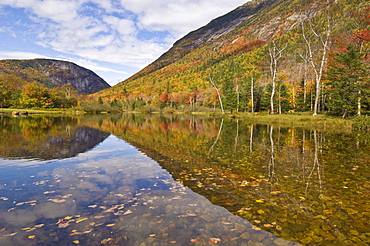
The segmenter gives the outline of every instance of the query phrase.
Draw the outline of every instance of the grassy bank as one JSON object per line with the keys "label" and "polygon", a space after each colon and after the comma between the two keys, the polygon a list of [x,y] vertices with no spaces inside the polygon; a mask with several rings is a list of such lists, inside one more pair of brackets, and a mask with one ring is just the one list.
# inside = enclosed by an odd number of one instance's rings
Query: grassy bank
{"label": "grassy bank", "polygon": [[[367,116],[355,117],[344,119],[340,117],[334,117],[322,114],[313,117],[311,112],[284,114],[276,114],[272,115],[265,112],[255,113],[233,113],[235,114],[228,113],[222,114],[216,111],[206,112],[197,111],[193,112],[189,111],[174,110],[155,112],[149,112],[145,110],[141,111],[125,111],[125,113],[139,113],[146,114],[150,113],[163,114],[181,114],[204,115],[215,117],[240,119],[255,124],[269,124],[284,127],[300,127],[310,129],[315,129],[325,131],[348,132],[352,131],[354,129],[364,130],[368,131],[370,128],[370,117]],[[69,115],[83,114],[86,112],[69,109],[49,109],[45,110],[33,109],[20,109],[0,108],[0,113],[10,114],[15,111],[21,112],[27,110],[28,114]]]}
{"label": "grassy bank", "polygon": [[67,114],[80,114],[84,113],[83,111],[79,111],[68,109],[27,109],[6,108],[0,108],[0,113],[10,114],[13,112],[26,112],[29,114],[53,114],[57,115],[58,114],[62,115]]}
{"label": "grassy bank", "polygon": [[308,111],[307,113],[293,114],[282,114],[270,115],[266,113],[252,114],[244,114],[240,117],[250,122],[264,124],[269,124],[281,126],[310,128],[319,130],[330,131],[341,131],[339,132],[347,131],[351,131],[353,128],[354,119],[344,119],[337,117],[332,117],[325,115],[321,115],[313,116]]}

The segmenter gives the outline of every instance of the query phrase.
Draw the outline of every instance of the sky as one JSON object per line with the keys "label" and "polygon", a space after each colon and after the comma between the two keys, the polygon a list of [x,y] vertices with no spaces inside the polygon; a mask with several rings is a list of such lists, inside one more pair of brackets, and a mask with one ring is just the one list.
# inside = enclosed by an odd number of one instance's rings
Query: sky
{"label": "sky", "polygon": [[213,19],[223,15],[243,4],[249,0],[0,0],[0,59],[23,59],[46,58],[70,61],[93,71],[105,80],[112,86],[124,80],[148,65],[169,49],[173,43],[188,33],[205,25]]}

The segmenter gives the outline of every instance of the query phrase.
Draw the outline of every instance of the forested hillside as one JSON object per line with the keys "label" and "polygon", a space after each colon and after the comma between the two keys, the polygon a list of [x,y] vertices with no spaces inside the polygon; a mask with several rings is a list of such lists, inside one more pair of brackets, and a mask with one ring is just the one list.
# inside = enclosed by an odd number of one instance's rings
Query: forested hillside
{"label": "forested hillside", "polygon": [[42,108],[67,107],[76,105],[76,100],[73,96],[74,94],[83,93],[85,94],[94,93],[110,87],[108,83],[106,82],[92,71],[79,66],[73,63],[65,61],[45,59],[34,59],[32,60],[0,60],[0,107],[18,107],[29,108],[33,107]]}
{"label": "forested hillside", "polygon": [[154,62],[130,78],[111,88],[95,94],[94,98],[109,102],[121,103],[132,110],[139,106],[149,108],[170,108],[193,107],[216,108],[222,110],[280,113],[291,111],[312,111],[314,115],[323,112],[339,115],[347,115],[366,114],[370,112],[370,90],[369,73],[370,59],[368,55],[370,47],[370,2],[363,0],[331,0],[325,1],[303,0],[253,0],[227,14],[212,21],[206,26],[190,33],[175,43],[173,47]]}

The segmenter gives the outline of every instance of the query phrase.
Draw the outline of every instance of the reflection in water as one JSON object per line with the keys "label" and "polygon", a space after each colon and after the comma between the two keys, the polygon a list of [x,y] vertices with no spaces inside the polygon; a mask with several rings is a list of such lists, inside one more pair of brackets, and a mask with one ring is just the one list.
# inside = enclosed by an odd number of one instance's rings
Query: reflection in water
{"label": "reflection in water", "polygon": [[104,140],[109,134],[89,127],[79,126],[77,119],[67,118],[48,118],[42,117],[30,118],[18,118],[2,117],[1,121],[0,157],[9,158],[15,158],[20,157],[24,158],[48,160],[53,159],[60,159],[72,157],[89,150]]}
{"label": "reflection in water", "polygon": [[[269,173],[268,177],[270,182],[274,182],[274,178],[277,179],[275,175],[275,149],[273,137],[273,126],[270,126],[270,137],[271,153],[271,157],[269,163],[268,169]],[[278,180],[276,180],[276,183],[278,183]]]}
{"label": "reflection in water", "polygon": [[319,155],[319,145],[318,141],[317,132],[318,131],[314,130],[314,145],[315,143],[314,150],[314,160],[311,172],[307,178],[307,183],[305,192],[307,195],[307,190],[308,192],[310,182],[309,181],[312,177],[313,174],[316,169],[317,173],[317,178],[319,182],[320,197],[322,197],[323,196],[322,191],[322,182],[320,170]]}
{"label": "reflection in water", "polygon": [[253,137],[254,125],[251,125],[250,128],[250,143],[249,141],[250,147],[250,154],[254,153],[253,152]]}
{"label": "reflection in water", "polygon": [[[296,242],[305,245],[366,245],[370,243],[369,221],[370,213],[370,134],[342,134],[306,129],[254,125],[244,121],[213,119],[192,116],[124,115],[123,116],[85,117],[77,119],[65,118],[20,119],[9,127],[9,122],[2,120],[2,128],[1,153],[9,153],[12,148],[19,149],[23,142],[27,142],[28,153],[33,153],[33,160],[0,158],[0,245],[98,245],[102,244],[123,245],[211,245],[216,242],[220,245],[290,245]],[[38,150],[44,145],[50,147],[52,138],[72,140],[74,136],[79,136],[79,129],[89,129],[86,139],[96,139],[90,146],[95,148],[70,158],[56,160]],[[99,136],[107,139],[98,145]],[[91,128],[114,135],[107,138],[105,134]],[[73,148],[74,144],[67,144],[67,148]],[[56,153],[64,148],[55,148]]]}
{"label": "reflection in water", "polygon": [[214,142],[210,148],[208,152],[208,155],[210,155],[217,143],[219,139],[221,134],[224,121],[224,119],[222,119],[221,122],[218,133],[216,137]]}
{"label": "reflection in water", "polygon": [[[305,245],[365,245],[369,243],[370,185],[369,181],[370,165],[370,139],[369,134],[357,134],[322,132],[316,130],[254,125],[250,126],[247,122],[229,120],[197,118],[190,116],[172,116],[167,118],[155,116],[124,116],[124,119],[116,119],[114,123],[107,121],[101,125],[101,129],[110,131],[117,136],[129,142],[154,159],[163,167],[171,173],[174,178],[215,204],[227,208],[230,212],[249,220],[255,225],[287,240],[299,242]],[[240,131],[235,135],[235,129]]]}
{"label": "reflection in water", "polygon": [[[101,120],[83,118],[70,127],[65,127],[65,119],[49,119],[44,135],[35,127],[28,128],[21,133],[36,131],[24,137],[29,143],[47,146],[52,146],[51,142],[63,144],[65,140],[49,141],[56,138],[69,139],[68,148],[74,148],[76,144],[69,144],[75,138],[88,140],[92,136],[104,136],[105,140],[94,148],[83,153],[64,159],[50,159],[51,155],[45,155],[43,151],[27,151],[33,154],[31,160],[6,158],[0,159],[0,245],[155,245],[230,245],[294,245],[254,226],[246,220],[235,216],[222,207],[213,205],[205,198],[174,180],[170,173],[126,142],[111,135],[107,139],[105,134],[90,130],[93,126],[107,132],[145,132],[147,128],[164,133],[173,127],[180,129],[185,126],[189,133],[201,135],[202,129],[208,129],[217,126],[214,121],[207,126],[174,121],[159,125],[151,125],[144,119],[133,117],[135,124],[139,122],[140,129],[132,127],[131,122],[119,119]],[[16,136],[23,122],[13,125],[16,131],[2,131],[9,136]],[[79,133],[80,129],[90,129],[83,133]],[[62,147],[51,151],[63,151]],[[162,156],[159,162],[167,157]],[[20,146],[14,142],[12,146]],[[41,149],[37,145],[35,150]],[[172,136],[167,136],[170,141]]]}

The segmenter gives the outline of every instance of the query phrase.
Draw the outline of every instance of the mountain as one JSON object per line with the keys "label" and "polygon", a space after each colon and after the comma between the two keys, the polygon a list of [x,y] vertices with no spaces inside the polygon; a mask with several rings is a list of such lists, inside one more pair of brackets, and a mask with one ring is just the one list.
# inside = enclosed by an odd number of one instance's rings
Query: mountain
{"label": "mountain", "polygon": [[180,59],[193,50],[205,45],[210,44],[218,38],[228,33],[255,14],[272,1],[256,1],[256,3],[250,4],[246,4],[227,14],[211,21],[209,24],[197,30],[191,32],[179,40],[175,42],[172,48],[161,56],[154,62],[144,69],[129,79],[130,80],[136,79],[173,63]]}
{"label": "mountain", "polygon": [[[309,108],[315,103],[315,97],[322,97],[315,92],[316,84],[320,84],[327,67],[333,61],[334,54],[339,51],[344,51],[348,45],[353,44],[368,49],[370,40],[368,18],[370,10],[370,2],[363,0],[328,0],[324,1],[308,0],[253,0],[222,16],[213,20],[207,25],[191,32],[179,40],[165,53],[152,63],[128,79],[110,88],[97,93],[96,97],[103,97],[106,101],[119,100],[125,102],[142,101],[147,105],[192,105],[211,107],[220,106],[214,89],[219,89],[225,109],[256,110],[268,110],[270,102],[269,95],[273,94],[271,103],[286,110],[298,108],[298,102],[302,101],[302,110]],[[277,66],[273,67],[275,60]],[[361,48],[363,55],[365,50]]]}
{"label": "mountain", "polygon": [[[0,135],[3,137],[0,140],[0,158],[11,159],[19,158],[45,160],[60,159],[75,157],[80,153],[84,153],[90,150],[100,143],[104,141],[110,134],[80,124],[80,119],[73,117],[65,117],[61,118],[55,117],[15,117],[4,116],[1,121]],[[95,116],[90,117],[85,117],[88,121]]]}
{"label": "mountain", "polygon": [[0,73],[12,74],[23,80],[30,81],[36,81],[46,85],[47,87],[51,88],[69,83],[79,92],[88,94],[97,92],[110,87],[110,85],[100,77],[92,71],[67,61],[47,59],[34,59],[30,60],[0,60]]}

